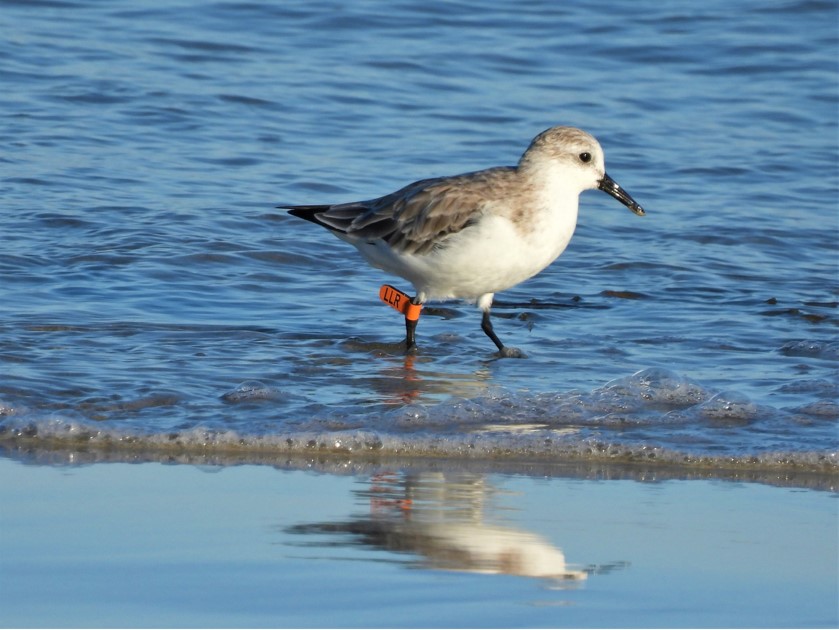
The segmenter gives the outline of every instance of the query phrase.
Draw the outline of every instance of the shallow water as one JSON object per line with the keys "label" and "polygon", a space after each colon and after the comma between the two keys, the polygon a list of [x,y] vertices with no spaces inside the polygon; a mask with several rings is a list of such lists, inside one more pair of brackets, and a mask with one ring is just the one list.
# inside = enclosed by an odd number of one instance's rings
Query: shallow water
{"label": "shallow water", "polygon": [[836,497],[830,493],[715,480],[687,480],[650,473],[646,478],[602,474],[597,480],[561,468],[540,476],[482,471],[479,467],[409,463],[399,469],[334,465],[276,470],[266,466],[181,466],[109,464],[90,466],[30,466],[0,458],[0,505],[0,528],[5,543],[0,558],[0,618],[9,627],[616,627],[835,627],[837,582]]}
{"label": "shallow water", "polygon": [[[3,249],[0,264],[0,435],[6,454],[49,448],[176,452],[299,453],[330,451],[479,458],[623,460],[837,472],[837,302],[837,51],[837,6],[830,2],[708,3],[689,8],[652,2],[565,7],[551,3],[506,8],[474,3],[361,3],[345,9],[322,3],[95,3],[82,1],[4,4],[0,48]],[[472,307],[451,302],[426,309],[418,329],[420,352],[407,358],[401,350],[402,321],[376,299],[380,283],[406,284],[365,266],[353,249],[315,227],[273,209],[280,203],[337,202],[378,196],[417,179],[515,162],[534,134],[555,124],[580,125],[601,139],[609,173],[649,211],[641,220],[600,192],[583,194],[578,231],[562,258],[539,276],[498,296],[494,314],[498,335],[529,354],[526,360],[497,360]]]}

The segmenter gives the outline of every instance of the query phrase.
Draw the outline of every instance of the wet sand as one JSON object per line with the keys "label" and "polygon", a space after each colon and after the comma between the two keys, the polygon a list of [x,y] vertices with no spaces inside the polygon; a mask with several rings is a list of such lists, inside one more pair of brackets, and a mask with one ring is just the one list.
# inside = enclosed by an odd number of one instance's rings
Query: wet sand
{"label": "wet sand", "polygon": [[236,465],[232,462],[109,462],[106,455],[43,454],[0,459],[0,540],[0,623],[6,627],[696,627],[837,627],[837,507],[834,477],[767,474],[759,479],[701,471],[523,464],[437,461],[361,462],[339,458]]}

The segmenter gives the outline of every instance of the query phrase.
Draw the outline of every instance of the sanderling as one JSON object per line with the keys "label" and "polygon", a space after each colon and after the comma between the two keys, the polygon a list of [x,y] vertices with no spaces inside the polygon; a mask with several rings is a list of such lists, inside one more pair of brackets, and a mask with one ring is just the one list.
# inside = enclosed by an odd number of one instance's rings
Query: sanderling
{"label": "sanderling", "polygon": [[[580,129],[559,126],[550,128],[535,137],[516,166],[498,167],[465,174],[421,180],[388,195],[371,200],[329,205],[279,206],[294,215],[322,226],[357,248],[370,264],[408,280],[417,291],[412,304],[421,305],[430,300],[462,299],[476,302],[483,313],[481,328],[495,344],[502,356],[524,356],[520,350],[503,345],[494,331],[489,317],[494,294],[509,288],[539,273],[564,251],[576,227],[580,192],[599,187],[640,216],[646,214],[640,205],[605,172],[603,151],[595,138]],[[416,318],[406,318],[406,345],[409,350],[415,346]]]}

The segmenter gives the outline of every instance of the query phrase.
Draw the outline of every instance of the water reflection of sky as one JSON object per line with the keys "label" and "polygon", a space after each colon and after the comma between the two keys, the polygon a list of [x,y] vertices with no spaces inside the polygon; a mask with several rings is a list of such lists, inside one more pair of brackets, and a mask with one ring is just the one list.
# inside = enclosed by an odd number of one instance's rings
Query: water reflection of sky
{"label": "water reflection of sky", "polygon": [[[762,626],[835,625],[837,513],[831,493],[718,481],[676,481],[656,482],[454,472],[439,463],[417,474],[398,468],[339,474],[315,473],[302,462],[302,470],[277,470],[269,466],[210,467],[113,464],[57,467],[19,464],[0,458],[0,475],[14,482],[0,484],[0,504],[15,508],[0,511],[2,540],[15,540],[0,553],[0,608],[9,625],[121,625],[129,612],[148,626],[347,626],[349,614],[359,626],[586,626],[622,626],[634,619],[639,626],[713,625]],[[588,579],[523,578],[501,571],[518,563],[478,562],[491,573],[455,570],[466,549],[483,546],[487,539],[528,547],[556,560],[561,552],[567,571],[587,571]],[[421,540],[436,540],[433,551],[455,547],[458,551],[441,564],[429,549],[415,544],[399,551],[380,544],[359,544],[347,531],[295,533],[313,524],[386,523],[391,527],[411,525],[407,501],[416,506]],[[461,532],[452,544],[434,531],[456,522]],[[468,524],[473,523],[477,534],[470,538]],[[334,472],[353,469],[336,464]]]}

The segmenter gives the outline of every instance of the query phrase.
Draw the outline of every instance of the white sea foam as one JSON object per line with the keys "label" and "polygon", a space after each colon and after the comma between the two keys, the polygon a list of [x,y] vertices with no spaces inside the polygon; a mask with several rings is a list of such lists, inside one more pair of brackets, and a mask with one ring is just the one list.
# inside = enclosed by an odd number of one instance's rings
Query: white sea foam
{"label": "white sea foam", "polygon": [[[764,467],[839,471],[836,451],[819,442],[809,449],[784,449],[785,436],[804,420],[824,424],[838,412],[835,402],[824,400],[789,411],[758,405],[737,391],[713,392],[685,377],[661,368],[648,368],[588,392],[546,393],[506,392],[500,388],[472,399],[450,399],[433,405],[411,404],[387,411],[372,411],[362,418],[354,411],[331,410],[292,421],[230,426],[208,422],[174,428],[133,430],[128,422],[112,423],[91,420],[74,411],[45,413],[0,403],[0,442],[10,448],[72,448],[201,453],[229,453],[257,457],[270,453],[335,453],[386,456],[427,456],[474,459],[514,459],[524,461],[552,461],[571,460],[651,462],[709,467]],[[273,388],[257,382],[247,382],[231,391],[225,402],[260,401],[270,405],[280,393]],[[766,447],[756,448],[750,431],[759,424]]]}

